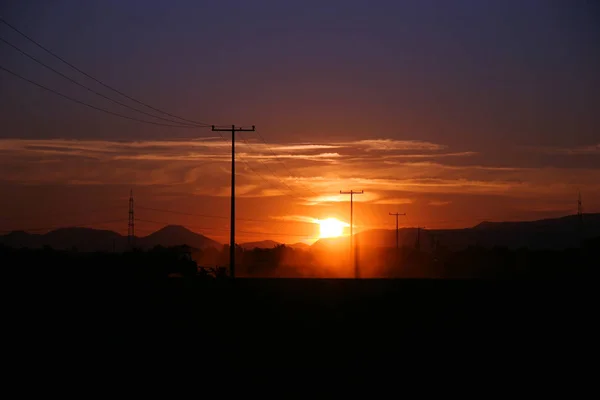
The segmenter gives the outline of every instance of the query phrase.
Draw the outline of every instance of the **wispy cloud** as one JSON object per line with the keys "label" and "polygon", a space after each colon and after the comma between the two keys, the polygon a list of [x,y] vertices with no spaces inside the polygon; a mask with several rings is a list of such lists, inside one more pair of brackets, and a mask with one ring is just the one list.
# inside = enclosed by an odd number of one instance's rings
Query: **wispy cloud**
{"label": "wispy cloud", "polygon": [[[237,194],[241,197],[285,197],[300,205],[332,204],[349,201],[349,196],[340,195],[339,190],[365,190],[365,194],[354,197],[356,202],[377,204],[408,204],[420,194],[481,194],[503,196],[539,196],[549,193],[570,193],[575,185],[594,191],[600,186],[598,169],[536,168],[493,164],[484,158],[476,157],[477,162],[466,164],[470,157],[479,154],[473,151],[444,151],[448,146],[423,141],[371,139],[316,144],[292,143],[264,145],[253,141],[251,147],[241,144],[237,152],[244,158],[236,171],[238,177]],[[210,138],[206,140],[134,141],[128,142],[88,140],[36,140],[0,139],[0,180],[18,183],[53,183],[75,185],[124,184],[178,186],[186,185],[185,190],[196,195],[222,197],[229,196],[230,143],[221,139]],[[599,144],[579,148],[551,150],[562,154],[579,155],[598,154]],[[431,201],[430,206],[443,206],[442,202]]]}
{"label": "wispy cloud", "polygon": [[334,159],[341,157],[339,153],[328,153],[306,154],[282,154],[278,155],[268,154],[244,153],[238,153],[241,157],[249,159],[264,160],[294,159],[303,160],[307,160],[326,161]]}
{"label": "wispy cloud", "polygon": [[403,154],[383,155],[387,159],[399,159],[420,158],[435,158],[458,157],[466,157],[473,156],[479,154],[478,152],[469,151],[465,152],[443,153],[414,154]]}
{"label": "wispy cloud", "polygon": [[346,200],[348,199],[343,198],[342,195],[337,194],[335,195],[329,195],[313,196],[306,199],[304,203],[306,205],[315,205],[325,203],[330,203],[341,202]]}
{"label": "wispy cloud", "polygon": [[594,144],[581,146],[571,147],[550,147],[546,146],[532,147],[525,147],[525,149],[552,155],[569,155],[573,156],[586,155],[596,155],[600,154],[600,143]]}
{"label": "wispy cloud", "polygon": [[403,140],[381,139],[371,139],[367,140],[361,140],[353,142],[345,143],[347,146],[363,147],[368,151],[389,151],[400,150],[404,151],[427,150],[432,151],[443,150],[446,146],[429,142],[413,140]]}
{"label": "wispy cloud", "polygon": [[414,200],[409,198],[385,198],[377,200],[376,200],[371,203],[376,204],[380,204],[390,205],[399,204],[397,205],[404,204],[411,204],[415,201]]}
{"label": "wispy cloud", "polygon": [[231,162],[231,156],[223,155],[222,156],[216,155],[202,154],[192,153],[194,154],[178,155],[145,154],[119,155],[112,157],[113,160],[137,160],[139,161],[143,160],[152,161],[210,161]]}
{"label": "wispy cloud", "polygon": [[428,205],[437,207],[442,206],[448,205],[451,204],[451,201],[433,200],[428,202]]}
{"label": "wispy cloud", "polygon": [[[346,146],[339,144],[302,144],[279,145],[268,147],[276,153],[279,151],[298,151],[313,150],[317,150],[336,149],[346,147]],[[261,144],[255,144],[260,145]]]}
{"label": "wispy cloud", "polygon": [[450,170],[473,170],[496,171],[503,171],[507,172],[512,171],[522,171],[526,169],[530,169],[532,168],[512,167],[495,166],[475,165],[471,164],[461,165],[454,165],[442,164],[438,162],[424,161],[420,161],[416,162],[399,162],[394,165],[409,167],[417,167],[434,168]]}
{"label": "wispy cloud", "polygon": [[320,221],[316,218],[310,217],[309,216],[297,215],[284,215],[282,216],[271,216],[271,218],[275,220],[288,221],[298,222],[309,223],[317,223]]}

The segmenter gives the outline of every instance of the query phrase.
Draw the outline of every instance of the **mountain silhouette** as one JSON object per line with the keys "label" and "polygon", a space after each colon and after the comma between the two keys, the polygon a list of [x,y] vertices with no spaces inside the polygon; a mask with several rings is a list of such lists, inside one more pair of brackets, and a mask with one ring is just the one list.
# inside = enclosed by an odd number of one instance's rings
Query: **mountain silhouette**
{"label": "mountain silhouette", "polygon": [[[127,237],[113,231],[74,227],[76,228],[62,228],[43,234],[32,234],[21,231],[14,231],[6,235],[0,236],[0,243],[11,247],[24,248],[40,248],[46,246],[62,250],[68,250],[75,249],[86,252],[93,251],[123,251],[129,248]],[[191,231],[181,226],[167,226],[145,237],[135,237],[134,242],[136,247],[147,249],[158,245],[166,247],[181,246],[186,245],[192,248],[203,249],[210,247],[221,249],[221,244],[203,235]]]}
{"label": "mountain silhouette", "polygon": [[21,231],[15,231],[0,237],[0,243],[13,247],[22,247],[37,248],[47,246],[60,250],[97,251],[110,251],[114,248],[121,249],[126,241],[126,238],[113,231],[76,227],[71,228],[61,228],[47,233],[43,235],[37,234],[31,234]]}
{"label": "mountain silhouette", "polygon": [[[532,221],[506,222],[483,222],[471,228],[433,230],[410,228],[399,229],[399,246],[404,247],[414,247],[419,233],[421,250],[431,251],[435,243],[451,250],[459,250],[471,246],[520,248],[525,247],[532,249],[561,249],[577,247],[586,239],[600,236],[600,213],[583,215],[581,221],[578,215]],[[58,229],[44,234],[33,234],[22,231],[14,231],[0,237],[0,243],[8,246],[36,248],[47,246],[58,249],[85,251],[123,251],[129,248],[126,236],[121,235],[113,231],[75,227]],[[192,248],[203,249],[210,247],[221,249],[224,245],[201,234],[193,232],[182,226],[169,225],[147,236],[134,238],[136,247],[147,249],[158,245],[168,247],[187,245]],[[379,229],[360,232],[354,236],[359,246],[378,247],[394,247],[396,243],[396,234],[394,229],[386,230]],[[320,251],[343,251],[348,248],[349,236],[317,240],[309,249]],[[246,249],[275,247],[281,243],[271,240],[244,243],[240,245]],[[308,249],[310,247],[302,242],[286,246],[294,248]]]}
{"label": "mountain silhouette", "polygon": [[117,233],[109,230],[99,230],[95,229],[74,227],[75,228],[63,228],[52,231],[44,236],[44,244],[56,249],[64,249],[75,248],[79,251],[92,251],[97,250],[110,251],[118,240],[121,245],[123,237]]}
{"label": "mountain silhouette", "polygon": [[506,222],[483,222],[470,229],[456,230],[435,230],[426,232],[436,236],[443,245],[451,249],[459,249],[471,245],[477,245],[485,247],[506,247],[514,249],[525,247],[532,249],[560,249],[571,248],[580,246],[582,240],[600,235],[600,214],[584,214],[581,219],[576,215],[532,221]]}
{"label": "mountain silhouette", "polygon": [[296,250],[309,250],[311,246],[303,242],[297,242],[299,243],[287,244],[285,245]]}
{"label": "mountain silhouette", "polygon": [[[433,230],[421,229],[419,233],[420,239],[420,248],[425,251],[431,251],[436,243],[452,250],[459,250],[471,246],[521,248],[526,247],[532,249],[565,249],[579,246],[582,240],[600,235],[600,213],[594,214],[583,214],[581,222],[577,215],[532,221],[502,222],[483,222],[471,228]],[[356,241],[362,246],[375,247],[394,247],[396,243],[396,233],[394,229],[389,230],[380,229],[364,231],[355,234]],[[398,233],[400,247],[414,247],[417,240],[417,228],[401,228]],[[328,238],[319,240],[312,245],[313,249],[324,250],[348,245],[348,238]]]}
{"label": "mountain silhouette", "polygon": [[277,242],[272,240],[262,240],[264,241],[260,241],[241,243],[239,246],[246,250],[251,250],[255,248],[270,249],[282,244],[282,243]]}
{"label": "mountain silhouette", "polygon": [[43,235],[37,234],[31,234],[24,231],[14,231],[0,237],[0,243],[10,247],[21,248],[36,248],[44,246],[43,241]]}
{"label": "mountain silhouette", "polygon": [[151,248],[159,245],[161,246],[168,247],[184,245],[197,249],[205,249],[211,247],[220,249],[223,245],[203,235],[193,232],[182,226],[176,225],[169,225],[145,237],[138,238],[136,241],[136,245],[142,248]]}
{"label": "mountain silhouette", "polygon": [[340,237],[328,238],[323,238],[318,240],[312,244],[311,249],[319,251],[333,251],[340,250],[342,251],[348,247],[350,242],[349,240],[349,236],[344,236]]}
{"label": "mountain silhouette", "polygon": [[240,244],[241,247],[246,250],[251,250],[255,248],[266,249],[274,248],[279,245],[284,245],[287,247],[292,248],[296,250],[309,250],[311,246],[303,242],[293,243],[294,244],[282,243],[271,240],[264,240],[262,241],[248,242]]}

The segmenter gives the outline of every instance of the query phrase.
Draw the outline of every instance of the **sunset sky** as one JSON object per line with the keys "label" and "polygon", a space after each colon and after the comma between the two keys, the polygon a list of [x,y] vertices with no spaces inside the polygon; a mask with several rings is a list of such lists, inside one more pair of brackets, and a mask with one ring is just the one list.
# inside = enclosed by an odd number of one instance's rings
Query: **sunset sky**
{"label": "sunset sky", "polygon": [[[578,190],[582,193],[585,212],[600,212],[600,7],[594,1],[427,1],[311,1],[176,1],[27,1],[1,2],[0,17],[88,74],[134,98],[178,116],[211,124],[256,126],[257,131],[238,134],[237,194],[238,242],[267,239],[290,243],[314,240],[320,231],[315,219],[336,218],[349,223],[349,197],[339,190],[365,190],[355,198],[355,222],[358,229],[395,228],[395,220],[388,212],[408,213],[400,225],[448,228],[472,226],[484,220],[517,220],[559,216],[576,213]],[[42,232],[62,226],[83,225],[126,233],[129,190],[134,189],[137,234],[145,235],[167,224],[179,224],[223,242],[228,239],[229,218],[230,143],[208,129],[158,126],[119,118],[58,97],[0,70],[0,233],[20,229]],[[69,82],[0,41],[0,65],[38,83],[94,106],[143,120],[166,123],[115,104]],[[0,37],[73,79],[109,97],[164,118],[172,118],[135,104],[69,68],[0,22]]]}

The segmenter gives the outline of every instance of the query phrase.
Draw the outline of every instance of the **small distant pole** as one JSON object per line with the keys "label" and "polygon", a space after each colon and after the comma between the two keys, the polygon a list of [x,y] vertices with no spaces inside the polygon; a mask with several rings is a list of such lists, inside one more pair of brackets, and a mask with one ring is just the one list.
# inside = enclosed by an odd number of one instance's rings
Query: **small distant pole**
{"label": "small distant pole", "polygon": [[577,222],[578,226],[577,229],[578,231],[580,244],[582,244],[585,236],[584,234],[583,217],[583,209],[581,192],[578,192],[578,203],[577,216],[578,218]]}
{"label": "small distant pole", "polygon": [[[340,194],[349,194],[351,199],[350,204],[351,202],[350,219],[350,226],[351,258],[354,253],[354,247],[353,224],[353,195],[358,194],[363,194],[364,190],[358,191],[349,190],[351,191],[340,191]],[[354,260],[355,278],[358,279],[359,277],[359,272],[358,263],[355,257]]]}
{"label": "small distant pole", "polygon": [[398,222],[398,217],[400,216],[404,216],[407,214],[405,213],[391,213],[390,211],[389,215],[391,216],[395,216],[396,218],[396,249],[400,248],[399,247],[399,236],[398,231],[399,227]]}
{"label": "small distant pole", "polygon": [[432,252],[433,251],[435,253],[437,252],[438,244],[438,239],[437,234],[431,234],[430,232]]}
{"label": "small distant pole", "polygon": [[217,128],[212,124],[212,131],[224,131],[231,132],[232,136],[232,156],[231,163],[232,167],[231,174],[231,194],[230,239],[230,276],[233,280],[235,276],[235,132],[248,131],[255,131],[255,127],[253,124],[252,128],[247,128],[235,127],[235,125],[231,125],[231,128]]}
{"label": "small distant pole", "polygon": [[129,207],[128,229],[128,244],[130,248],[132,248],[134,244],[134,239],[135,235],[134,228],[134,201],[133,196],[132,189],[130,190]]}
{"label": "small distant pole", "polygon": [[580,221],[580,222],[582,221],[583,211],[582,201],[581,192],[579,192],[578,195],[578,209],[577,214]]}
{"label": "small distant pole", "polygon": [[416,239],[415,248],[418,250],[420,250],[420,230],[425,228],[423,227],[417,227],[417,235]]}

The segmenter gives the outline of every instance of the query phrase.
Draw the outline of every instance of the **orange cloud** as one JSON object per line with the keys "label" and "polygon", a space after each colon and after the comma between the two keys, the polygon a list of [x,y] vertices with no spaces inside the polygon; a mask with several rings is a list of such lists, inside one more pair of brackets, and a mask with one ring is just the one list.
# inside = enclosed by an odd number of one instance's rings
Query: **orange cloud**
{"label": "orange cloud", "polygon": [[[552,167],[538,168],[487,164],[483,158],[478,164],[464,164],[465,160],[479,153],[472,151],[439,153],[448,146],[423,141],[372,139],[318,144],[294,143],[266,145],[254,142],[251,149],[241,143],[238,152],[241,158],[236,172],[238,176],[238,195],[248,197],[293,197],[295,203],[314,205],[347,201],[347,196],[339,196],[339,190],[364,189],[366,194],[355,197],[356,201],[376,204],[407,203],[411,193],[480,194],[533,198],[542,195],[575,193],[577,186],[592,191],[600,190],[599,170],[592,168],[575,169]],[[130,184],[140,185],[193,186],[184,190],[194,194],[221,197],[229,196],[230,143],[221,139],[209,138],[200,140],[139,141],[125,142],[116,141],[47,139],[41,140],[0,139],[1,164],[0,180],[22,183],[52,183],[73,185]],[[573,155],[594,153],[599,147],[595,145],[561,151]],[[439,158],[437,162],[421,160],[428,157]],[[323,151],[336,148],[335,152]]]}
{"label": "orange cloud", "polygon": [[391,205],[396,204],[411,204],[415,201],[413,199],[405,198],[386,198],[384,199],[380,199],[373,202],[373,204],[387,204]]}
{"label": "orange cloud", "polygon": [[451,204],[451,201],[446,201],[436,200],[432,200],[434,201],[430,201],[427,203],[431,206],[443,206]]}

